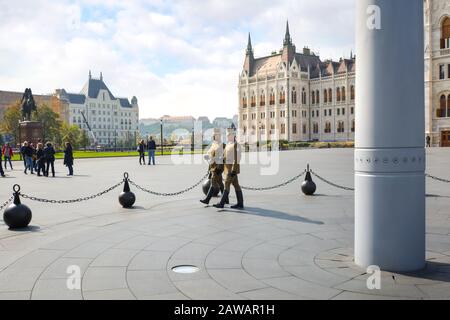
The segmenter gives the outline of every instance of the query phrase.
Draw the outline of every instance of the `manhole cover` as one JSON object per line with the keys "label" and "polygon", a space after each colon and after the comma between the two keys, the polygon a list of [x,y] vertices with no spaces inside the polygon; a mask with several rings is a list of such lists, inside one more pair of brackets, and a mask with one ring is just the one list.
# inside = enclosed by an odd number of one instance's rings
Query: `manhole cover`
{"label": "manhole cover", "polygon": [[190,274],[198,272],[200,270],[198,267],[194,266],[187,265],[183,265],[181,266],[177,266],[172,268],[172,271],[176,273],[185,274]]}

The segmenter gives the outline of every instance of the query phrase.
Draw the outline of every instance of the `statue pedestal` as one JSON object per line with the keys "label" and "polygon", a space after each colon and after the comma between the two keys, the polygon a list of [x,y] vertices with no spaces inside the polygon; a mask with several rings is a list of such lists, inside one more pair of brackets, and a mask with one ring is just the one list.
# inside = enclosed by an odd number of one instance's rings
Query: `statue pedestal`
{"label": "statue pedestal", "polygon": [[33,121],[25,121],[19,123],[20,133],[20,141],[22,144],[25,140],[29,143],[33,143],[35,145],[40,142],[45,143],[43,140],[43,127],[42,123]]}

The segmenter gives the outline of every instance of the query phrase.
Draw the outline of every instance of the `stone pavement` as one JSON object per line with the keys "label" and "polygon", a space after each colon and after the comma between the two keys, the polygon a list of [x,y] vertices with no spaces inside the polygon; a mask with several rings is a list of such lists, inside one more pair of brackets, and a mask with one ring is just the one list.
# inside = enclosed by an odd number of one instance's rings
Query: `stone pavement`
{"label": "stone pavement", "polygon": [[[129,210],[122,209],[117,202],[118,189],[92,201],[65,205],[47,204],[22,200],[34,211],[31,227],[25,230],[11,231],[0,221],[0,299],[446,299],[450,298],[450,185],[427,179],[427,269],[415,274],[382,273],[381,290],[368,290],[366,284],[369,274],[353,265],[353,192],[336,189],[318,181],[318,194],[312,198],[301,195],[299,181],[280,189],[262,192],[245,192],[246,209],[241,211],[206,208],[197,201],[202,196],[200,187],[182,196],[165,198],[149,195],[132,188],[137,196],[136,208]],[[59,200],[94,194],[119,182],[125,170],[135,182],[154,191],[163,192],[178,191],[195,183],[205,174],[206,165],[173,165],[166,156],[157,167],[139,166],[137,158],[76,161],[76,177],[67,178],[65,168],[57,162],[57,179],[22,175],[20,163],[14,163],[17,171],[7,172],[10,176],[0,182],[0,204],[10,196],[13,183],[20,183],[24,194]],[[258,165],[243,165],[240,184],[247,186],[269,186],[285,181],[304,170],[308,162],[317,173],[335,182],[353,187],[353,149],[281,152],[279,173],[275,176],[260,176]],[[427,173],[450,179],[450,149],[429,149]],[[67,267],[77,265],[82,272],[81,290],[68,290],[67,285]],[[181,265],[191,265],[199,267],[199,272],[191,274],[173,273],[172,268]]]}

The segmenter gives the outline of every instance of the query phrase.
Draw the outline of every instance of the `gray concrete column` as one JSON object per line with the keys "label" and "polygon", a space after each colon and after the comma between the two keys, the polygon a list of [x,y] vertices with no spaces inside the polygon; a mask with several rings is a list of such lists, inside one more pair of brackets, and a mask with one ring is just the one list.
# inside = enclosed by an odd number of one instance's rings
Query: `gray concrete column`
{"label": "gray concrete column", "polygon": [[356,26],[357,67],[356,76],[356,120],[357,128],[355,138],[355,264],[364,267],[377,264],[382,270],[401,271],[409,271],[421,269],[425,264],[425,210],[424,87],[424,43],[423,0],[356,0],[357,19]]}

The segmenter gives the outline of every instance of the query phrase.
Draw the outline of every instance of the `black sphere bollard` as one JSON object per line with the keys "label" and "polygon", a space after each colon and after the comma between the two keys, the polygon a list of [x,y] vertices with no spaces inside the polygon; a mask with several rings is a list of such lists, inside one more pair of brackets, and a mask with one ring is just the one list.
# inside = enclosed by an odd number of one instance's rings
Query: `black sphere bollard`
{"label": "black sphere bollard", "polygon": [[130,185],[129,187],[128,177],[129,177],[128,173],[124,173],[124,187],[123,191],[119,196],[119,202],[122,206],[124,208],[132,208],[136,200],[136,197],[134,193],[130,191]]}
{"label": "black sphere bollard", "polygon": [[[202,187],[202,189],[204,194],[207,195],[211,187],[211,179],[207,179],[203,182]],[[220,190],[215,190],[213,196],[216,197],[219,195]]]}
{"label": "black sphere bollard", "polygon": [[302,192],[306,195],[310,196],[314,195],[315,192],[317,187],[316,186],[312,179],[311,173],[309,168],[309,164],[308,163],[305,179],[301,186]]}
{"label": "black sphere bollard", "polygon": [[4,212],[3,219],[6,225],[11,229],[17,229],[26,228],[32,220],[32,212],[28,206],[21,204],[20,197],[20,186],[16,184],[13,188],[14,194],[14,200],[12,204],[6,208]]}

